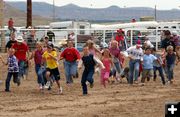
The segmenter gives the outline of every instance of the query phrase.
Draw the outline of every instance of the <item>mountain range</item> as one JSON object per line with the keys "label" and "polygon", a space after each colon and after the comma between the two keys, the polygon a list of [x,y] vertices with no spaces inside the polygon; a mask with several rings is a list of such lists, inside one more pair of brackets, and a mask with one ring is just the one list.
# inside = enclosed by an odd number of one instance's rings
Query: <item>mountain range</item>
{"label": "mountain range", "polygon": [[[4,17],[4,25],[7,25],[7,23],[10,17],[12,17],[13,18],[15,22],[14,22],[15,24],[13,25],[18,26],[26,26],[26,12],[17,8],[18,7],[11,6],[10,4],[6,3],[5,2]],[[42,25],[44,24],[45,25],[52,21],[50,18],[41,16],[39,15],[35,15],[35,13],[32,17],[33,21],[32,21],[34,25],[38,25],[42,24]]]}
{"label": "mountain range", "polygon": [[[135,19],[139,20],[140,17],[147,16],[153,16],[154,18],[155,13],[155,9],[147,7],[131,7],[121,8],[117,6],[112,6],[105,8],[88,8],[82,7],[72,4],[67,4],[69,5],[61,6],[62,7],[55,6],[55,18],[58,20],[79,20],[98,21],[129,21],[134,18]],[[47,18],[52,19],[53,15],[53,5],[43,2],[34,2],[32,3],[33,15],[35,15]],[[157,20],[179,20],[180,18],[180,10],[176,9],[171,9],[173,10],[156,10],[157,18]],[[21,11],[22,12],[26,12],[26,2],[5,2],[12,7]]]}

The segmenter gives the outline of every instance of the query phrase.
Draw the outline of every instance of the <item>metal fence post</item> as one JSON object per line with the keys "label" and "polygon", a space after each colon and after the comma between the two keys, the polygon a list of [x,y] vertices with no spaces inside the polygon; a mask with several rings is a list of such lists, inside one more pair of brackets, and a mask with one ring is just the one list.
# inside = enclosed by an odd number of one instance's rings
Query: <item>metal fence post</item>
{"label": "metal fence post", "polygon": [[133,30],[130,30],[131,35],[130,33],[131,36],[130,37],[131,43],[131,47],[133,44]]}
{"label": "metal fence post", "polygon": [[76,28],[75,30],[75,47],[77,50],[77,39],[78,39],[77,37],[78,33],[77,35],[78,32]]}
{"label": "metal fence post", "polygon": [[158,37],[158,28],[157,26],[155,31],[156,35],[156,50],[158,50],[158,39],[157,41]]}
{"label": "metal fence post", "polygon": [[105,38],[106,34],[105,36],[105,30],[103,30],[103,43],[105,43]]}

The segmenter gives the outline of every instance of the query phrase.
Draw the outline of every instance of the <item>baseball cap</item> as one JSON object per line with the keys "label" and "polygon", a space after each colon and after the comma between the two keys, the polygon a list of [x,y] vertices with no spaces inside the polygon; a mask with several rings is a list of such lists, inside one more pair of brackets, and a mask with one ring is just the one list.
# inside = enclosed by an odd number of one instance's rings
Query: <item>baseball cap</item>
{"label": "baseball cap", "polygon": [[141,44],[141,40],[137,40],[136,45],[140,47],[143,46]]}
{"label": "baseball cap", "polygon": [[54,48],[54,47],[53,43],[49,42],[48,43],[47,47],[50,48]]}

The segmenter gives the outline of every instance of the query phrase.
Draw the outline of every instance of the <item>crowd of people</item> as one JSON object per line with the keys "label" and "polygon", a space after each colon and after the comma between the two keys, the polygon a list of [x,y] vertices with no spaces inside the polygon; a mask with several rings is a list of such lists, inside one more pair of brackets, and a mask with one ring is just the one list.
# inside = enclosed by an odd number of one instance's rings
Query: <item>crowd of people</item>
{"label": "crowd of people", "polygon": [[[59,68],[60,61],[63,61],[64,70],[66,79],[66,83],[68,87],[72,87],[73,80],[79,76],[81,76],[81,81],[82,91],[83,95],[87,95],[88,91],[87,82],[89,82],[90,87],[93,88],[94,84],[93,76],[95,73],[95,71],[100,72],[100,82],[102,86],[106,88],[108,84],[112,84],[116,82],[121,84],[123,76],[127,78],[127,83],[131,86],[134,84],[139,84],[144,87],[146,79],[148,81],[152,78],[155,82],[157,78],[156,71],[159,71],[159,75],[161,79],[163,85],[169,84],[173,84],[174,78],[174,74],[173,72],[175,65],[178,65],[180,58],[179,52],[180,46],[180,40],[176,32],[164,31],[165,38],[161,42],[161,50],[157,51],[147,38],[144,43],[140,40],[137,40],[135,45],[130,47],[124,51],[124,36],[123,38],[124,32],[121,28],[115,37],[110,41],[109,46],[104,48],[100,50],[96,48],[95,44],[92,40],[88,40],[84,46],[82,54],[74,47],[74,43],[71,39],[67,41],[67,46],[60,52],[55,49],[53,43],[49,41],[47,36],[42,42],[36,42],[36,49],[30,52],[28,47],[22,36],[15,37],[12,32],[11,39],[6,46],[8,54],[7,61],[0,55],[0,60],[6,65],[8,65],[8,72],[5,84],[5,91],[10,93],[10,84],[11,78],[13,75],[13,80],[19,87],[21,83],[23,77],[25,80],[28,76],[28,66],[34,58],[35,68],[35,72],[37,76],[37,82],[40,90],[44,90],[46,89],[51,90],[53,86],[52,84],[56,82],[58,89],[58,94],[63,94],[63,89],[61,85],[61,80],[60,73],[63,73]],[[125,61],[126,58],[129,58],[129,61]],[[82,73],[82,75],[78,74]]]}

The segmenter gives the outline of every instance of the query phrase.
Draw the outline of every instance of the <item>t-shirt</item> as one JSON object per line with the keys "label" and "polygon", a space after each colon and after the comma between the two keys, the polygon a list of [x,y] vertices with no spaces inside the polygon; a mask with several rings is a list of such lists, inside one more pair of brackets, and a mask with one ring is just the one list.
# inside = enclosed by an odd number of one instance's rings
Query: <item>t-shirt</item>
{"label": "t-shirt", "polygon": [[19,72],[18,62],[16,57],[13,55],[11,56],[9,56],[8,59],[8,72],[13,73]]}
{"label": "t-shirt", "polygon": [[157,60],[157,57],[153,56],[155,55],[149,54],[150,55],[145,54],[143,57],[143,69],[153,69],[153,64],[154,60]]}
{"label": "t-shirt", "polygon": [[[155,66],[155,67],[161,67],[161,64],[163,64],[163,62],[160,54],[154,54],[155,57],[157,57],[157,58],[160,61],[160,63],[158,61],[155,61],[153,62],[153,66]],[[160,63],[161,63],[161,64]]]}
{"label": "t-shirt", "polygon": [[13,44],[17,42],[16,40],[9,40],[7,44],[6,43],[6,48],[10,49],[13,45]]}
{"label": "t-shirt", "polygon": [[74,48],[66,48],[61,54],[60,56],[64,58],[66,61],[73,62],[77,60],[78,59],[80,59],[80,53],[78,52],[79,51]]}
{"label": "t-shirt", "polygon": [[8,23],[8,27],[11,28],[12,28],[14,24],[13,20],[9,20]]}
{"label": "t-shirt", "polygon": [[131,47],[126,50],[128,54],[128,56],[130,56],[134,59],[141,60],[142,62],[143,58],[143,52],[142,48],[137,49],[136,46],[133,46]]}
{"label": "t-shirt", "polygon": [[17,43],[13,43],[15,44],[11,47],[15,49],[15,55],[19,62],[20,61],[26,61],[26,54],[29,48],[28,48],[27,44],[23,43],[19,44]]}
{"label": "t-shirt", "polygon": [[167,65],[170,65],[175,64],[176,56],[174,53],[172,54],[168,54],[166,55],[166,59]]}
{"label": "t-shirt", "polygon": [[83,56],[82,59],[83,63],[85,67],[85,71],[93,70],[94,72],[94,68],[96,64],[95,62],[92,54],[91,54],[87,56]]}
{"label": "t-shirt", "polygon": [[47,66],[46,67],[50,69],[54,69],[58,67],[58,65],[57,61],[52,58],[49,54],[50,54],[54,57],[57,57],[57,52],[55,51],[51,51],[53,52],[48,53],[48,51],[45,51],[43,55],[41,56],[46,60],[46,64]]}
{"label": "t-shirt", "polygon": [[111,54],[112,55],[117,58],[119,58],[120,53],[120,49],[118,48],[112,48],[112,47],[109,49]]}
{"label": "t-shirt", "polygon": [[119,46],[122,46],[123,45],[124,37],[123,35],[116,35],[115,39],[118,43]]}
{"label": "t-shirt", "polygon": [[43,50],[35,50],[35,53],[34,58],[35,64],[41,64],[42,60]]}
{"label": "t-shirt", "polygon": [[165,38],[167,39],[162,40],[161,44],[161,48],[168,49],[166,48],[170,45],[173,46],[175,52],[175,44],[172,40]]}

